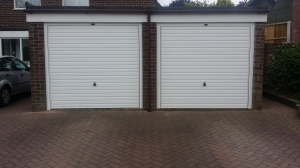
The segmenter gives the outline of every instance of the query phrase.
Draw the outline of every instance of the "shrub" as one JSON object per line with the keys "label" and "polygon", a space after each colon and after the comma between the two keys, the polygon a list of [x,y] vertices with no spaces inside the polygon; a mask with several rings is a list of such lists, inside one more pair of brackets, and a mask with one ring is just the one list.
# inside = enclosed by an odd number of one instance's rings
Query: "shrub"
{"label": "shrub", "polygon": [[299,95],[300,93],[300,44],[296,45],[298,44],[285,43],[277,48],[273,53],[273,57],[271,61],[266,67],[265,73],[264,76],[264,82],[265,86],[275,87],[282,90],[288,90],[294,92]]}

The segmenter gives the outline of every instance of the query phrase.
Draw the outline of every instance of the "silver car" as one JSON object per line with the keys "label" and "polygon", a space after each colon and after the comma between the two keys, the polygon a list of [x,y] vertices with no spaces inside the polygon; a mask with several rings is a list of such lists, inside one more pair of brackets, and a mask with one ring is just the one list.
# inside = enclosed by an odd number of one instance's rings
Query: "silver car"
{"label": "silver car", "polygon": [[0,106],[7,106],[10,102],[11,96],[12,96],[19,93],[30,91],[31,88],[30,83],[30,68],[24,63],[20,60],[15,57],[11,56],[0,56]]}

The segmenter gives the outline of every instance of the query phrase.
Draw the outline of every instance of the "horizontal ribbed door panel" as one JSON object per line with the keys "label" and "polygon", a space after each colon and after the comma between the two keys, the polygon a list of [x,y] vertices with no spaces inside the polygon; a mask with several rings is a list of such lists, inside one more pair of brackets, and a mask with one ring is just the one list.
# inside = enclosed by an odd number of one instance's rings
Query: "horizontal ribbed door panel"
{"label": "horizontal ribbed door panel", "polygon": [[[97,24],[95,25],[49,25],[47,31],[48,37],[48,57],[50,104],[51,109],[60,108],[140,108],[140,52],[139,29],[139,25],[127,25],[117,24],[115,25]],[[93,85],[95,81],[96,86]]]}
{"label": "horizontal ribbed door panel", "polygon": [[[251,26],[216,26],[212,25],[206,26],[183,26],[178,25],[174,26],[170,25],[160,26],[160,58],[160,66],[159,77],[160,86],[159,90],[160,108],[248,108],[249,73],[250,39]],[[203,85],[205,81],[206,86]]]}

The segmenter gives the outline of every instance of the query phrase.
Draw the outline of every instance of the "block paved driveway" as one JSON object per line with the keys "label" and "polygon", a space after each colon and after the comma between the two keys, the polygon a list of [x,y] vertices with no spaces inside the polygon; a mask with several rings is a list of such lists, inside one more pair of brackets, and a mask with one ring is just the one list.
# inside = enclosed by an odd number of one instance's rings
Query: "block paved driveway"
{"label": "block paved driveway", "polygon": [[169,167],[177,168],[194,167],[288,167],[300,167],[300,122],[295,116],[295,110],[268,99],[264,99],[264,108],[260,110],[218,111],[161,112],[152,113],[138,112],[110,111],[53,111],[34,113],[30,112],[30,107],[25,103],[30,104],[30,98],[15,101],[10,107],[0,108],[0,167],[102,167],[160,167],[164,168]]}

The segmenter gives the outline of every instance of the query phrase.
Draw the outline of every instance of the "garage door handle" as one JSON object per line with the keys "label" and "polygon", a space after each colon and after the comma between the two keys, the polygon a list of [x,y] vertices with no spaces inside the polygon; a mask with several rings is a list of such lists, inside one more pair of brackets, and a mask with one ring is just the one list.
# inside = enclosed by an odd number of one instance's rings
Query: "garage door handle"
{"label": "garage door handle", "polygon": [[206,84],[204,80],[203,86],[206,86]]}
{"label": "garage door handle", "polygon": [[10,77],[9,73],[8,75],[7,73],[6,77]]}
{"label": "garage door handle", "polygon": [[94,82],[93,86],[96,86],[96,83]]}

